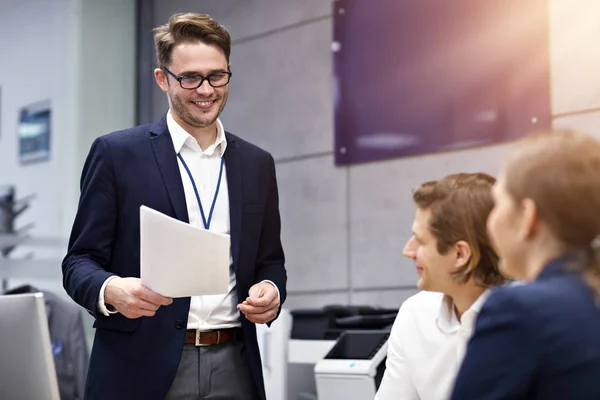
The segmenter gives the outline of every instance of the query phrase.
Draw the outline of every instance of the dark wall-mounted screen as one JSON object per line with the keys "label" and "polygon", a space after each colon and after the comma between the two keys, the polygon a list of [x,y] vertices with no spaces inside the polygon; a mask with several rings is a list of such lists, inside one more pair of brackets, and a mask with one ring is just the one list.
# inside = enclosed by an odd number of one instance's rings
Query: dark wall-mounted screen
{"label": "dark wall-mounted screen", "polygon": [[530,131],[550,127],[549,59],[548,48],[548,12],[546,0],[376,0],[339,0],[334,2],[334,42],[332,46],[334,61],[335,93],[335,126],[336,164],[348,164],[481,145],[514,139]]}

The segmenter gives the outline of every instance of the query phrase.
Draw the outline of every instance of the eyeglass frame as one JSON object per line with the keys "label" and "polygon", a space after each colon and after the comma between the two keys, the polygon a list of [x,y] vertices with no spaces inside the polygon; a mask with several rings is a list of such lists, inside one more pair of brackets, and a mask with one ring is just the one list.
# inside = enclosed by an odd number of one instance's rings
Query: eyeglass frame
{"label": "eyeglass frame", "polygon": [[231,70],[219,72],[228,75],[228,79],[226,83],[222,85],[216,86],[213,85],[210,80],[210,75],[206,76],[206,77],[200,74],[194,74],[201,78],[200,83],[196,87],[192,88],[185,88],[182,84],[182,79],[187,75],[178,76],[171,71],[166,67],[162,67],[162,70],[166,71],[170,75],[177,81],[179,82],[181,88],[185,90],[195,90],[202,86],[202,85],[206,80],[210,86],[214,88],[220,88],[228,85],[230,81],[232,74]]}

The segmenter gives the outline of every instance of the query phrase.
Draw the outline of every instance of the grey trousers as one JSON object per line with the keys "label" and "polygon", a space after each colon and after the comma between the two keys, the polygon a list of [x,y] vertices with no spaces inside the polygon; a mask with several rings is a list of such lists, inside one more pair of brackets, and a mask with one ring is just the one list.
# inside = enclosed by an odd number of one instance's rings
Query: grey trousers
{"label": "grey trousers", "polygon": [[182,356],[175,379],[167,395],[164,400],[194,400],[198,399],[217,400],[253,400],[258,398],[249,365],[244,354],[244,344],[240,341],[234,340],[223,344],[197,347],[190,344],[184,344]]}

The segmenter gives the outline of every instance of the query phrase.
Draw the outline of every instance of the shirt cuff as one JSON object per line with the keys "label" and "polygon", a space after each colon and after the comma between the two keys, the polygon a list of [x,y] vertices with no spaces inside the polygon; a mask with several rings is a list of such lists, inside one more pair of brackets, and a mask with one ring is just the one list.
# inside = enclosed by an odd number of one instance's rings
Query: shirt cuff
{"label": "shirt cuff", "polygon": [[104,296],[105,290],[108,283],[109,282],[113,279],[117,278],[117,276],[110,276],[110,277],[106,279],[102,286],[100,290],[98,302],[98,308],[101,313],[106,316],[110,316],[110,315],[118,313],[119,312],[113,309],[107,309],[109,308],[105,305]]}
{"label": "shirt cuff", "polygon": [[267,282],[273,285],[275,288],[277,292],[277,297],[280,302],[280,293],[278,288],[276,284],[273,282],[269,280],[263,280],[262,282],[261,280],[261,284],[263,282]]}

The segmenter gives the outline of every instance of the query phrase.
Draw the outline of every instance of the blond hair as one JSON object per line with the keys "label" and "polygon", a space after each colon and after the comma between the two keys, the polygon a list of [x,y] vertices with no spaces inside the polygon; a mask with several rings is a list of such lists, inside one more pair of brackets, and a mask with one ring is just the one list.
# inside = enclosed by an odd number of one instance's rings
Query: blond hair
{"label": "blond hair", "polygon": [[153,29],[156,54],[159,68],[164,68],[170,66],[172,51],[174,46],[181,43],[192,42],[200,42],[218,46],[223,52],[228,63],[229,61],[231,46],[231,40],[229,32],[207,14],[185,13],[187,14],[175,14],[171,16],[167,24],[158,27]]}
{"label": "blond hair", "polygon": [[580,260],[578,267],[596,294],[600,296],[600,250],[597,244],[600,232],[600,142],[586,134],[570,130],[534,133],[518,141],[513,151],[509,154],[505,168],[506,190],[517,203],[530,198],[536,205],[538,217],[544,222],[569,253],[578,255]]}

